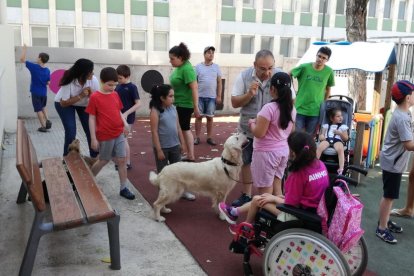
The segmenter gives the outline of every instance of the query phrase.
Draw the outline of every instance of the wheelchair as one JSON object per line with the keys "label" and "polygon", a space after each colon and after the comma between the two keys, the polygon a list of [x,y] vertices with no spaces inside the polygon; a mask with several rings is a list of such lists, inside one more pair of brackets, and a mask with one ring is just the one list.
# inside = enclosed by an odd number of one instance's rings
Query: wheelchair
{"label": "wheelchair", "polygon": [[[265,210],[261,210],[257,213],[254,224],[241,222],[234,231],[234,236],[229,248],[233,253],[243,254],[243,265],[244,275],[253,275],[249,262],[252,254],[263,257],[263,275],[301,275],[305,276],[328,275],[346,276],[351,275],[363,275],[368,261],[368,252],[365,240],[362,236],[357,244],[347,252],[341,252],[335,244],[322,235],[321,218],[315,213],[288,205],[283,204],[276,207],[284,213],[276,217]],[[343,175],[339,175],[330,183],[334,186],[339,178],[355,185],[356,181]],[[353,170],[366,175],[367,171],[350,165],[346,170]],[[289,219],[289,215],[293,215],[295,219]]]}

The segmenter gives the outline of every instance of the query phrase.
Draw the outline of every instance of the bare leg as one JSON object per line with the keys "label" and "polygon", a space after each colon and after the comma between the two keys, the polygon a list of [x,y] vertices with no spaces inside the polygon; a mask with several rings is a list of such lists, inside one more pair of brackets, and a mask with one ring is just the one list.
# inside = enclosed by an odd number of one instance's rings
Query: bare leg
{"label": "bare leg", "polygon": [[271,192],[270,193],[274,192],[273,193],[274,195],[279,196],[283,194],[282,191],[282,187],[281,183],[282,183],[281,179],[277,177],[275,177],[273,183],[273,188]]}
{"label": "bare leg", "polygon": [[343,142],[338,142],[334,144],[334,147],[338,155],[339,166],[339,170],[343,171],[344,167],[344,158],[345,160],[344,153],[344,147],[342,143]]}
{"label": "bare leg", "polygon": [[36,112],[38,119],[40,123],[41,127],[46,127],[46,119],[44,115],[43,111],[38,111],[40,112]]}
{"label": "bare leg", "polygon": [[109,161],[107,160],[100,160],[100,159],[96,162],[95,162],[91,169],[92,172],[95,177],[100,171]]}
{"label": "bare leg", "polygon": [[184,140],[187,146],[188,151],[187,154],[188,159],[193,160],[195,159],[194,150],[194,138],[190,130],[186,130],[188,131],[181,131],[183,132]]}
{"label": "bare leg", "polygon": [[207,138],[212,138],[212,134],[213,122],[213,117],[206,116],[208,117],[206,117],[207,121],[206,125],[207,127]]}
{"label": "bare leg", "polygon": [[329,143],[326,141],[321,141],[318,146],[317,149],[317,158],[319,159],[321,155],[324,151],[325,150],[329,147]]}
{"label": "bare leg", "polygon": [[195,126],[196,138],[200,138],[201,131],[202,125],[202,117],[198,118],[196,118],[195,121]]}
{"label": "bare leg", "polygon": [[[251,202],[250,203],[248,212],[246,220],[246,222],[250,223],[254,222],[256,215],[258,211],[261,207],[259,207],[259,202],[260,196],[254,196]],[[262,208],[277,216],[280,212],[281,211],[276,208],[277,203],[278,204],[284,203],[284,199],[278,197],[276,204],[275,203],[271,203],[265,204]],[[239,210],[239,214],[241,212],[240,208]],[[248,204],[246,204],[241,207],[243,207]]]}
{"label": "bare leg", "polygon": [[126,183],[127,179],[126,159],[125,157],[124,157],[122,158],[117,158],[118,167],[118,171],[120,182],[121,185]]}
{"label": "bare leg", "polygon": [[387,224],[389,220],[389,216],[391,208],[393,203],[393,199],[383,197],[380,202],[379,211],[379,228],[382,229],[382,230],[387,228]]}
{"label": "bare leg", "polygon": [[272,194],[274,189],[273,190],[273,186],[269,186],[271,187],[257,187],[258,194],[260,195],[266,193]]}
{"label": "bare leg", "polygon": [[251,174],[250,165],[244,165],[242,166],[241,175],[241,180],[243,183],[243,193],[245,193],[247,195],[251,196],[252,192],[252,178]]}
{"label": "bare leg", "polygon": [[45,120],[48,120],[48,116],[46,107],[44,107],[42,111],[44,116]]}
{"label": "bare leg", "polygon": [[409,181],[407,189],[407,193],[406,204],[404,208],[398,210],[398,213],[402,215],[414,216],[414,162],[413,165],[410,171],[409,176]]}
{"label": "bare leg", "polygon": [[130,147],[128,142],[128,138],[125,138],[125,142],[126,156],[126,164],[131,164],[130,153]]}

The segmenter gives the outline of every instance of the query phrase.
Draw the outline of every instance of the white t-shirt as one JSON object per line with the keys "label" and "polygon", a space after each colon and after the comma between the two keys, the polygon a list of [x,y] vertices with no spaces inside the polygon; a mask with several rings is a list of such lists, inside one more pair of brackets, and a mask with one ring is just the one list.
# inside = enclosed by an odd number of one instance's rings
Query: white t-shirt
{"label": "white t-shirt", "polygon": [[[64,86],[61,86],[58,92],[55,97],[55,102],[59,102],[62,100],[67,100],[72,97],[74,97],[80,94],[84,88],[90,87],[92,91],[93,92],[94,92],[100,89],[100,87],[98,79],[94,76],[93,76],[91,80],[87,80],[85,84],[83,86],[79,84],[78,80],[76,79],[74,80],[70,83]],[[86,107],[88,105],[89,97],[86,97],[72,105],[77,106],[84,106]]]}
{"label": "white t-shirt", "polygon": [[[341,135],[334,134],[334,131],[338,129],[338,125],[336,124],[331,124],[330,128],[329,129],[329,124],[325,124],[321,126],[323,127],[322,128],[327,130],[325,131],[329,131],[329,133],[327,133],[327,138],[331,138],[338,139],[342,141],[342,138],[339,136]],[[344,132],[348,130],[348,126],[345,124],[341,124],[339,128],[339,131]]]}

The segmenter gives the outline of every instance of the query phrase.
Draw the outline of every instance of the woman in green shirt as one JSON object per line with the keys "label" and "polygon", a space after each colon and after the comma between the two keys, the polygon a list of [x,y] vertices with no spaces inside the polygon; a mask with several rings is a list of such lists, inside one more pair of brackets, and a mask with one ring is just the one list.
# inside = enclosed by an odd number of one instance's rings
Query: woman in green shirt
{"label": "woman in green shirt", "polygon": [[170,83],[174,90],[175,94],[174,104],[176,107],[179,119],[180,126],[182,130],[185,142],[188,150],[187,157],[182,160],[193,162],[195,161],[194,148],[194,138],[190,129],[190,124],[192,113],[198,118],[200,116],[198,106],[198,89],[196,73],[192,65],[189,61],[190,55],[189,49],[183,42],[178,45],[173,47],[169,51],[169,57],[171,65],[175,68],[170,77]]}

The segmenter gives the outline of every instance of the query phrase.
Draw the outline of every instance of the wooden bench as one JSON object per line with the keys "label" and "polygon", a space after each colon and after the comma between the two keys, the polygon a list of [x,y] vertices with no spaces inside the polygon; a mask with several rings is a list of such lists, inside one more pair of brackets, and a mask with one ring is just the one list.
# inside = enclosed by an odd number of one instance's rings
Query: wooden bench
{"label": "wooden bench", "polygon": [[[110,268],[116,270],[121,269],[120,260],[119,227],[120,216],[110,205],[101,190],[97,185],[89,168],[79,154],[72,152],[63,158],[59,157],[46,159],[39,163],[33,145],[22,120],[18,120],[17,127],[16,166],[22,180],[17,203],[24,203],[28,192],[35,211],[35,215],[22,263],[20,268],[19,275],[31,275],[40,238],[47,233],[69,229],[89,224],[107,221],[111,262]],[[41,170],[42,168],[44,181],[42,183],[42,175]],[[49,205],[44,198],[48,197]]]}

